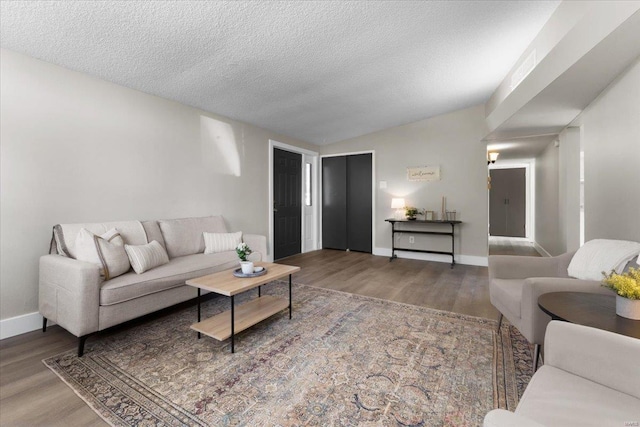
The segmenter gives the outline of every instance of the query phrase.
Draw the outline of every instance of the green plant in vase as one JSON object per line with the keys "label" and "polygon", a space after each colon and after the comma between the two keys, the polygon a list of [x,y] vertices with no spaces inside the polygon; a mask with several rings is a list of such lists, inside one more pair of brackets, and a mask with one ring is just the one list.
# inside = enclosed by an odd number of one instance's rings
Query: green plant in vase
{"label": "green plant in vase", "polygon": [[403,209],[405,209],[405,215],[408,220],[415,220],[416,218],[416,214],[417,216],[420,212],[417,208],[408,206],[407,206]]}

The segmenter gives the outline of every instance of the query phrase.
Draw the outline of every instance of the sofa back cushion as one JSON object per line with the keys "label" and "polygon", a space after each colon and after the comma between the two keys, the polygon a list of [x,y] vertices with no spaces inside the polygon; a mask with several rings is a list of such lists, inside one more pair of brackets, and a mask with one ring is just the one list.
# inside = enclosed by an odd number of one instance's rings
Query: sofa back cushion
{"label": "sofa back cushion", "polygon": [[158,221],[164,240],[168,255],[171,259],[176,257],[195,254],[204,252],[205,246],[203,232],[218,233],[226,233],[227,229],[224,220],[221,216],[209,216],[211,217],[190,218],[163,220]]}
{"label": "sofa back cushion", "polygon": [[120,221],[118,222],[92,223],[66,224],[59,224],[54,227],[54,234],[55,244],[58,254],[76,259],[77,255],[76,246],[76,240],[77,236],[83,228],[97,235],[101,235],[115,227],[126,244],[135,245],[140,245],[148,243],[145,229],[140,221]]}
{"label": "sofa back cushion", "polygon": [[166,250],[166,246],[164,240],[158,221],[154,220],[148,220],[146,221],[142,221],[142,224],[145,230],[147,237],[147,242],[150,243],[155,240]]}

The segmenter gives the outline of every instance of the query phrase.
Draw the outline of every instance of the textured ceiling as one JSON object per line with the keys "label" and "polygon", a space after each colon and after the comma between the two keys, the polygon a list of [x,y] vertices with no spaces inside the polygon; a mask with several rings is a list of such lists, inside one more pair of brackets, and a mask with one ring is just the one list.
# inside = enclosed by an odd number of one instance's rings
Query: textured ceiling
{"label": "textured ceiling", "polygon": [[403,1],[329,1],[231,2],[213,1],[1,1],[1,42],[3,47],[133,88],[317,144],[331,143],[485,102],[556,8],[559,1]]}

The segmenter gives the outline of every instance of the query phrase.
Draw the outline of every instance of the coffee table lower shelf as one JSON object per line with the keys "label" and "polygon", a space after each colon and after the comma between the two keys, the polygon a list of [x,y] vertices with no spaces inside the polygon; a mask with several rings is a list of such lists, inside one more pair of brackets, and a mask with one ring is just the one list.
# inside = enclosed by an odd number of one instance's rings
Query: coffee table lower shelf
{"label": "coffee table lower shelf", "polygon": [[[289,302],[281,298],[265,295],[238,306],[234,310],[234,335],[289,307]],[[228,339],[231,335],[231,309],[192,325],[190,328],[220,341]]]}

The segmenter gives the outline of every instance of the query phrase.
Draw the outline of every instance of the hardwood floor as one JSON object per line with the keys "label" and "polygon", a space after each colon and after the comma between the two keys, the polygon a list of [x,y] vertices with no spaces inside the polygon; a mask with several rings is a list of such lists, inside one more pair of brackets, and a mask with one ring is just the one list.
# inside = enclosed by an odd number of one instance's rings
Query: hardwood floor
{"label": "hardwood floor", "polygon": [[533,243],[527,240],[520,238],[516,238],[496,236],[489,236],[489,255],[518,255],[535,256],[539,257],[541,256],[534,247]]}
{"label": "hardwood floor", "polygon": [[[321,250],[285,258],[282,263],[299,266],[303,269],[294,276],[294,282],[416,305],[493,319],[497,319],[498,313],[489,303],[487,267],[456,265],[454,269],[449,269],[449,264],[403,259],[397,259],[391,262],[386,258],[363,253]],[[103,426],[108,425],[43,364],[40,360],[77,347],[77,338],[57,326],[52,326],[44,333],[36,331],[0,341],[0,426]],[[100,339],[99,335],[88,339]]]}

